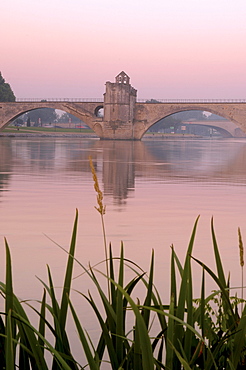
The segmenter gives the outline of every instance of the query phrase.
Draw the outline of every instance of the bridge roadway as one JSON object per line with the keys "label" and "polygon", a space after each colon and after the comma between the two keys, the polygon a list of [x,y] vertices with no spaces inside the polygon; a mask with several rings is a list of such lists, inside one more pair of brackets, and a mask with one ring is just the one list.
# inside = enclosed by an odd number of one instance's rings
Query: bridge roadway
{"label": "bridge roadway", "polygon": [[[136,97],[137,91],[130,85],[128,76],[122,71],[116,78],[115,83],[106,82],[106,91],[102,100],[88,101],[56,100],[30,101],[0,102],[0,130],[2,129],[21,115],[33,109],[46,108],[52,108],[61,110],[71,114],[77,117],[87,124],[101,139],[122,140],[140,140],[147,130],[157,122],[166,117],[175,113],[192,110],[208,111],[224,118],[232,122],[246,134],[246,100],[232,100],[228,101],[224,100],[182,100],[166,101],[147,100],[144,102],[137,101]],[[234,136],[233,132],[228,128],[225,120],[224,125],[225,130],[229,132],[231,136]],[[103,107],[104,115],[100,117],[99,112]],[[123,78],[127,79],[123,83]]]}

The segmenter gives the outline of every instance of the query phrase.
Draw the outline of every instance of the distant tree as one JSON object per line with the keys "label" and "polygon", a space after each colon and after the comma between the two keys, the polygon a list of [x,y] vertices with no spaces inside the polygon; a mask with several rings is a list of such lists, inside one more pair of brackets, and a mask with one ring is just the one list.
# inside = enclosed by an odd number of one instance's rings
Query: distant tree
{"label": "distant tree", "polygon": [[159,103],[159,101],[155,99],[149,99],[151,100],[146,100],[146,103]]}
{"label": "distant tree", "polygon": [[2,75],[0,71],[0,101],[3,102],[12,102],[16,100],[15,96],[9,84],[5,82],[5,80],[2,76]]}
{"label": "distant tree", "polygon": [[30,127],[31,125],[31,121],[29,116],[27,119],[27,127]]}
{"label": "distant tree", "polygon": [[24,124],[24,123],[23,119],[19,118],[18,118],[14,121],[15,125],[19,126]]}
{"label": "distant tree", "polygon": [[171,116],[165,117],[167,118],[162,119],[153,125],[149,130],[151,132],[156,132],[161,131],[168,128],[172,127],[178,122]]}
{"label": "distant tree", "polygon": [[57,120],[57,122],[62,123],[66,123],[70,122],[75,123],[79,123],[82,121],[79,118],[73,115],[66,112],[64,112]]}
{"label": "distant tree", "polygon": [[40,123],[43,124],[51,123],[55,122],[57,118],[57,114],[55,110],[56,109],[48,108],[42,108],[40,109],[32,110],[26,114],[26,120],[30,119],[30,122],[34,122],[36,126],[37,125]]}

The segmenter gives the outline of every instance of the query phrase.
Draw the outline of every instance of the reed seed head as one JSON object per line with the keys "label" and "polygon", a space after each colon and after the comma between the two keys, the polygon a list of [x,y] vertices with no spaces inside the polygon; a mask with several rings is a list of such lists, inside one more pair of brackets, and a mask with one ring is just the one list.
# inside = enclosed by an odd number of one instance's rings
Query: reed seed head
{"label": "reed seed head", "polygon": [[244,249],[242,239],[240,228],[238,226],[238,231],[239,243],[240,259],[240,264],[242,268],[244,265]]}
{"label": "reed seed head", "polygon": [[91,156],[89,156],[89,161],[92,174],[94,182],[94,188],[97,194],[97,201],[98,207],[95,206],[95,209],[102,215],[104,215],[106,210],[106,208],[103,204],[103,194],[101,190],[100,189],[97,176],[92,160]]}

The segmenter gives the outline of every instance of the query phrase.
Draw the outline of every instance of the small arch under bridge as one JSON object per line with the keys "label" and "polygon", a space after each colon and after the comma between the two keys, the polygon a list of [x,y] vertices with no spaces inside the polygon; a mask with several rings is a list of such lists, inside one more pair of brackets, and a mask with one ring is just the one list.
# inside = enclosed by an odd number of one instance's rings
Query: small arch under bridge
{"label": "small arch under bridge", "polygon": [[[137,90],[130,85],[130,79],[123,70],[116,78],[114,83],[106,82],[106,91],[102,100],[80,101],[62,100],[56,101],[52,100],[34,101],[0,102],[0,130],[16,119],[19,116],[33,109],[46,108],[50,108],[62,110],[77,117],[87,124],[101,139],[122,140],[140,140],[149,128],[157,122],[166,117],[175,113],[185,111],[196,110],[207,111],[223,117],[232,122],[246,134],[246,100],[234,101],[216,100],[218,101],[200,100],[193,100],[159,101],[153,100],[142,102],[137,101]],[[234,137],[233,133],[227,126],[226,120],[223,128],[229,132]],[[104,112],[103,117],[99,117],[98,112],[103,108]]]}

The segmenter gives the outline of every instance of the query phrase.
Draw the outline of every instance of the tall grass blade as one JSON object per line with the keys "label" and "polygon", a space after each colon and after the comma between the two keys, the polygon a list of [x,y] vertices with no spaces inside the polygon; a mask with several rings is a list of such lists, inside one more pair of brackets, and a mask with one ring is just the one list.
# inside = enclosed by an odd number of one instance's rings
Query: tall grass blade
{"label": "tall grass blade", "polygon": [[[239,246],[239,254],[240,258],[241,274],[241,299],[243,299],[243,290],[244,282],[244,248],[242,238],[241,231],[239,227],[238,226],[238,230]],[[241,305],[241,313],[243,310],[243,302]]]}
{"label": "tall grass blade", "polygon": [[155,361],[156,369],[157,370],[161,370],[162,368],[165,369],[165,367],[163,363],[162,364],[163,360],[164,346],[164,337],[165,336],[161,335],[161,339],[160,339],[161,341],[158,353],[157,361]]}
{"label": "tall grass blade", "polygon": [[15,359],[13,345],[12,328],[12,324],[11,309],[10,309],[7,316],[7,328],[6,351],[6,370],[14,370],[15,366]]}
{"label": "tall grass blade", "polygon": [[78,221],[78,211],[76,208],[76,214],[74,222],[73,230],[72,235],[69,252],[67,264],[66,273],[64,282],[63,289],[61,304],[59,319],[59,321],[61,332],[65,329],[66,320],[68,307],[68,298],[70,294],[71,285],[73,268],[76,242],[77,233]]}
{"label": "tall grass blade", "polygon": [[202,270],[202,280],[201,293],[200,310],[201,311],[200,316],[200,325],[202,332],[202,336],[205,337],[205,320],[204,322],[205,316],[205,278],[204,267]]}
{"label": "tall grass blade", "polygon": [[[205,331],[205,272],[203,268],[202,270],[202,278],[201,295],[201,299],[200,303],[201,315],[200,325],[201,327],[202,335],[205,339],[206,334]],[[205,359],[205,355],[203,350],[202,355],[202,365],[204,366]],[[210,327],[209,329],[211,329]]]}
{"label": "tall grass blade", "polygon": [[[153,291],[153,285],[154,267],[154,250],[152,250],[151,261],[149,275],[148,283],[147,288],[147,294],[144,302],[144,306],[151,306],[152,295]],[[144,310],[143,308],[142,313],[147,330],[149,328],[150,312],[149,310]]]}
{"label": "tall grass blade", "polygon": [[173,293],[170,298],[169,314],[167,330],[166,341],[166,368],[168,369],[172,369],[173,364],[174,352],[173,346],[174,340],[174,336],[175,326],[176,322],[174,321],[173,317],[175,313],[174,311],[175,309],[175,305],[174,303],[175,299],[173,295]]}
{"label": "tall grass blade", "polygon": [[141,348],[140,335],[139,331],[138,322],[136,318],[135,319],[134,336],[134,347],[133,364],[133,368],[136,369],[142,370],[142,355]]}
{"label": "tall grass blade", "polygon": [[[114,269],[113,257],[112,252],[112,247],[110,242],[109,249],[109,266],[110,278],[113,280],[115,280]],[[110,282],[111,296],[111,302],[113,307],[115,307],[116,303],[116,291],[115,286],[111,283]]]}
{"label": "tall grass blade", "polygon": [[[108,329],[107,320],[105,324],[105,322],[98,309],[97,306],[92,298],[90,294],[89,293],[89,298],[82,294],[92,307],[95,313],[102,330],[102,333],[105,344],[107,346],[108,352],[110,359],[111,365],[113,369],[118,369],[119,365],[117,356],[110,332],[109,327]],[[100,348],[97,348],[96,353],[98,354],[100,362],[102,359],[102,354],[103,356],[102,348],[102,344],[100,339]]]}
{"label": "tall grass blade", "polygon": [[5,327],[4,322],[1,316],[0,317],[0,369],[3,370],[3,369],[5,366]]}
{"label": "tall grass blade", "polygon": [[[21,314],[20,316],[17,312],[16,316],[22,324],[23,328],[25,328],[25,332],[27,333],[28,337],[31,332],[35,339],[37,335],[38,337],[42,338],[41,339],[44,343],[46,347],[50,352],[53,356],[57,363],[60,369],[65,370],[71,370],[71,368],[66,362],[63,358],[64,354],[62,354],[53,347],[39,332],[35,327],[31,325],[29,321],[25,319]],[[48,370],[48,368],[45,362],[42,364],[38,362],[37,365],[37,369],[40,370]],[[32,343],[38,347],[37,341],[37,339],[35,343],[34,342]]]}
{"label": "tall grass blade", "polygon": [[[55,295],[55,290],[52,278],[51,272],[49,266],[47,266],[48,275],[49,285],[49,289],[48,291],[50,295],[52,306],[52,314],[54,322],[54,325],[56,332],[58,338],[61,338],[61,334],[58,317],[59,317],[59,305]],[[62,342],[61,340],[60,342]]]}
{"label": "tall grass blade", "polygon": [[234,350],[230,360],[235,368],[236,369],[241,365],[242,367],[242,364],[240,364],[240,360],[242,357],[242,352],[244,348],[244,364],[246,360],[245,347],[246,349],[246,304],[243,311],[241,319],[237,328],[237,331],[234,337]]}
{"label": "tall grass blade", "polygon": [[[202,269],[202,276],[201,295],[200,304],[198,309],[195,311],[199,310],[200,314],[198,319],[197,320],[198,324],[201,329],[202,337],[204,338],[206,337],[205,326],[206,328],[205,321],[206,323],[205,312],[205,278],[204,269]],[[203,342],[199,340],[196,347],[191,359],[190,364],[191,367],[196,365],[197,361],[199,361],[199,366],[203,368],[204,368],[205,353],[204,349],[205,347]],[[193,316],[194,324],[196,321],[196,317],[195,312]],[[208,336],[210,335],[207,332]]]}
{"label": "tall grass blade", "polygon": [[223,297],[224,298],[223,301],[226,305],[225,306],[225,312],[227,312],[232,319],[233,321],[233,326],[229,328],[232,330],[236,325],[236,321],[237,317],[235,317],[232,305],[229,298],[228,290],[221,281],[214,273],[212,270],[203,263],[197,259],[193,257],[192,257],[195,261],[203,267],[213,279],[216,283],[220,289]]}
{"label": "tall grass blade", "polygon": [[143,366],[143,370],[153,370],[154,368],[154,359],[153,357],[151,344],[147,329],[143,318],[140,312],[138,307],[134,302],[133,300],[128,294],[120,285],[115,282],[113,282],[115,285],[121,292],[126,298],[133,311],[135,315],[136,321],[136,325],[139,337],[141,349],[142,361]]}
{"label": "tall grass blade", "polygon": [[177,296],[176,278],[175,267],[175,254],[173,244],[171,247],[171,275],[170,300],[169,313],[170,315],[168,319],[167,331],[166,340],[166,367],[171,369],[173,365],[174,352],[173,348],[174,347],[169,344],[174,342],[175,321],[171,317],[175,315],[175,311]]}
{"label": "tall grass blade", "polygon": [[[117,288],[116,295],[116,306],[115,310],[116,314],[116,330],[115,334],[116,338],[116,351],[118,358],[118,363],[122,363],[124,356],[124,345],[122,339],[124,335],[123,311],[123,297],[122,292],[118,289]],[[124,279],[124,260],[123,245],[121,244],[120,264],[119,268],[118,285],[122,287],[123,287]]]}
{"label": "tall grass blade", "polygon": [[[6,284],[6,288],[5,295],[6,293],[5,306],[5,311],[7,314],[8,315],[10,310],[12,311],[13,309],[13,291],[12,272],[11,257],[9,248],[6,238],[5,240],[6,262],[6,279],[5,277]],[[6,318],[6,327],[9,320],[7,315]]]}
{"label": "tall grass blade", "polygon": [[[185,261],[181,283],[180,287],[180,291],[176,313],[177,318],[184,319],[184,314],[187,309],[187,324],[193,327],[193,312],[192,289],[192,284],[191,265],[190,261],[194,243],[199,215],[195,222],[191,236],[186,255]],[[179,325],[175,325],[174,347],[178,349],[178,340],[184,337],[184,346],[187,358],[190,358],[191,351],[192,337],[192,331],[187,330],[185,334],[183,327]]]}
{"label": "tall grass blade", "polygon": [[183,276],[183,268],[177,255],[174,249],[174,247],[175,246],[171,245],[172,253],[176,264],[181,277]]}
{"label": "tall grass blade", "polygon": [[220,280],[222,286],[225,288],[227,287],[226,281],[222,264],[219,251],[217,242],[214,229],[214,225],[213,218],[211,220],[211,229],[213,245],[215,258],[217,270],[219,280]]}
{"label": "tall grass blade", "polygon": [[[133,283],[135,287],[137,281],[141,280],[146,288],[147,290],[148,288],[148,282],[144,277],[145,273],[144,272],[142,273],[138,271],[132,266],[130,264],[126,264],[126,266],[130,268],[134,273],[136,273],[137,278],[133,279],[130,283],[129,286]],[[164,308],[167,309],[169,308],[169,305],[163,305],[159,294],[156,288],[153,285],[154,289],[152,291],[152,299],[154,306],[155,306],[163,310]],[[165,332],[167,328],[167,325],[166,320],[164,316],[158,314],[158,316],[159,322],[163,332]],[[125,288],[129,295],[131,294],[132,289],[128,293],[128,286]],[[136,264],[128,260],[125,261],[130,262],[134,265],[135,266],[137,265]],[[142,271],[143,271],[138,265],[137,267]],[[125,298],[123,299],[127,301]],[[126,304],[124,304],[125,308]]]}
{"label": "tall grass blade", "polygon": [[[179,319],[176,315],[174,316],[169,313],[162,310],[158,309],[154,307],[146,307],[146,308],[151,310],[162,315],[169,317],[171,317],[175,322],[183,327],[185,327],[193,333],[206,347],[209,354],[212,355],[211,350],[205,339],[206,338],[203,338],[200,332],[195,328],[183,320]],[[173,343],[170,342],[170,345],[175,348],[177,349],[179,346],[181,349],[182,352],[182,347],[180,347],[180,344],[181,342],[179,338],[177,338],[178,345],[175,347]],[[213,363],[214,369],[217,369],[216,363],[212,356],[211,356]],[[178,369],[177,363],[174,362],[173,365],[173,369]],[[207,367],[204,368],[207,369]]]}
{"label": "tall grass blade", "polygon": [[114,307],[113,308],[110,302],[104,293],[94,273],[91,268],[90,272],[91,272],[90,276],[95,285],[96,285],[97,289],[102,301],[107,317],[107,323],[111,332],[115,333],[116,329],[116,313]]}
{"label": "tall grass blade", "polygon": [[[28,318],[22,306],[17,297],[13,293],[13,309],[12,313],[13,319],[18,325],[19,333],[18,335],[21,339],[22,346],[26,346],[32,355],[29,358],[31,362],[34,369],[43,370],[48,370],[44,357],[40,348],[38,344],[37,338],[35,335],[33,330],[27,325],[23,325],[23,322],[30,324]],[[6,285],[0,282],[0,289],[2,293],[6,295]],[[17,339],[16,335],[12,336],[13,340]],[[16,317],[18,317],[18,323],[16,318]]]}
{"label": "tall grass blade", "polygon": [[[51,312],[53,317],[56,337],[55,349],[61,353],[64,353],[67,357],[67,361],[71,368],[77,370],[77,367],[71,355],[69,343],[66,333],[65,328],[60,326],[60,310],[58,302],[56,298],[54,285],[53,282],[49,266],[47,266],[48,272],[49,285],[49,289],[48,291],[50,295],[52,304],[52,310]],[[54,361],[52,366],[52,370],[57,370],[59,365],[58,364],[55,357],[54,357]]]}
{"label": "tall grass blade", "polygon": [[[41,304],[40,318],[39,325],[39,332],[41,335],[41,336],[45,337],[45,319],[46,301],[46,292],[44,289],[43,298]],[[42,354],[44,354],[44,343],[41,338],[40,336],[38,339],[38,343],[40,347]]]}
{"label": "tall grass blade", "polygon": [[176,314],[178,318],[182,319],[184,317],[185,307],[185,303],[187,299],[187,295],[189,298],[193,296],[192,295],[191,289],[192,289],[190,278],[191,278],[190,261],[191,255],[193,248],[197,225],[199,218],[200,217],[198,217],[195,222],[190,240],[187,251],[185,261],[182,278],[181,282],[180,291],[178,302],[177,310]]}
{"label": "tall grass blade", "polygon": [[[178,359],[182,365],[183,369],[188,370],[192,370],[192,369],[187,362],[181,355],[177,349],[171,344],[170,345],[172,346],[175,353]],[[176,367],[172,368],[175,369],[175,368]]]}
{"label": "tall grass blade", "polygon": [[[64,353],[72,359],[67,361],[73,369],[77,369],[72,358],[70,350],[69,342],[65,330],[66,322],[68,307],[68,298],[70,294],[73,268],[75,248],[76,244],[77,231],[78,221],[78,209],[76,212],[70,245],[70,248],[68,254],[68,258],[65,276],[64,282],[61,303],[60,308],[55,295],[55,291],[49,267],[48,266],[49,287],[48,291],[52,300],[53,316],[56,333],[56,349]],[[58,365],[54,362],[53,365],[52,370],[56,370]]]}
{"label": "tall grass blade", "polygon": [[[176,279],[175,264],[176,261],[176,264],[180,262],[177,260],[173,245],[171,247],[171,273],[170,280],[171,278],[170,292],[170,296],[172,297],[174,305],[174,308],[177,304],[177,284]],[[183,269],[179,268],[181,277],[183,274]]]}
{"label": "tall grass blade", "polygon": [[69,303],[74,321],[80,338],[83,349],[87,359],[90,370],[99,370],[99,366],[98,365],[94,359],[94,357],[91,352],[89,344],[85,335],[82,327],[76,313],[74,308],[70,300],[69,299]]}

